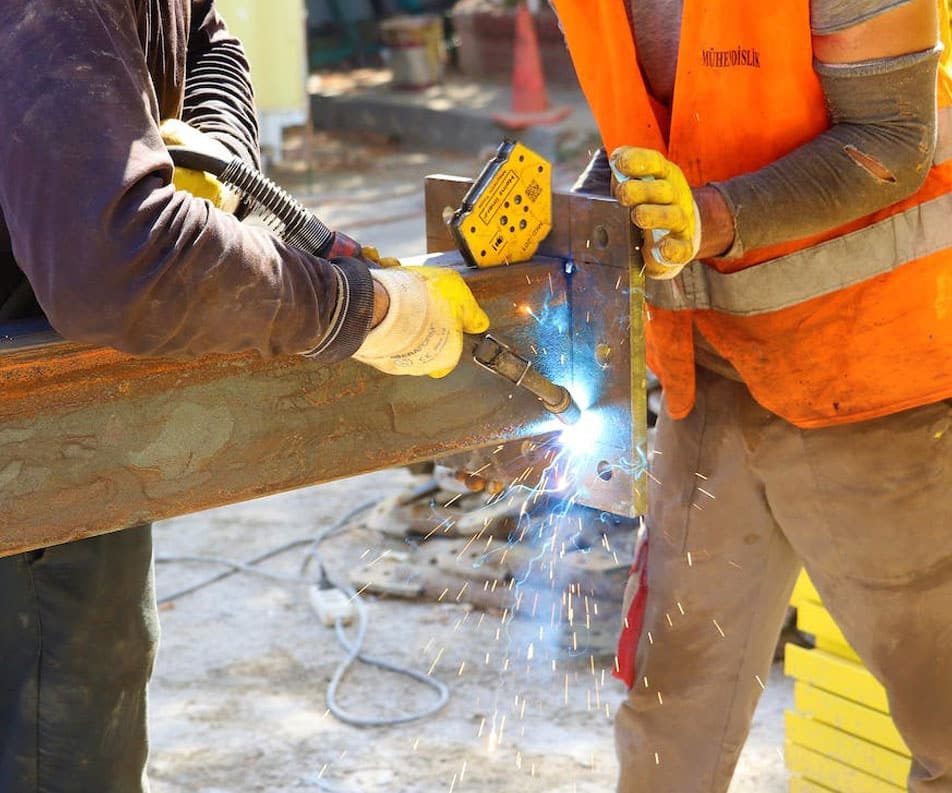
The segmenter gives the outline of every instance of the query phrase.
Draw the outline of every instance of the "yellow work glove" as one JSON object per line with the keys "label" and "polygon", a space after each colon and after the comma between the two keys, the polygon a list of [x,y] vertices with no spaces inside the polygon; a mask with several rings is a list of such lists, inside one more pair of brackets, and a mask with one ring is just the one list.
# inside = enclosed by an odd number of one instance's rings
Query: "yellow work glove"
{"label": "yellow work glove", "polygon": [[[176,189],[187,192],[197,197],[207,199],[216,207],[229,213],[235,213],[240,202],[240,196],[223,184],[215,177],[205,172],[176,167],[173,176],[173,183]],[[220,142],[185,123],[177,119],[167,119],[160,124],[160,131],[165,146],[182,146],[228,160],[235,156]]]}
{"label": "yellow work glove", "polygon": [[615,193],[618,202],[631,209],[632,222],[645,231],[645,245],[642,252],[647,276],[658,279],[672,279],[689,263],[696,258],[700,246],[701,234],[700,214],[689,185],[681,169],[655,150],[632,147],[621,147],[613,152],[609,161],[616,182]]}
{"label": "yellow work glove", "polygon": [[370,332],[354,358],[383,372],[396,375],[428,375],[437,379],[448,375],[458,364],[463,348],[463,333],[482,333],[489,329],[490,319],[479,306],[462,277],[451,269],[436,267],[395,267],[370,271],[371,275],[388,292],[390,304],[384,319]]}
{"label": "yellow work glove", "polygon": [[383,268],[389,268],[400,267],[401,263],[399,259],[392,257],[381,257],[377,248],[372,246],[361,246],[361,255],[369,261]]}

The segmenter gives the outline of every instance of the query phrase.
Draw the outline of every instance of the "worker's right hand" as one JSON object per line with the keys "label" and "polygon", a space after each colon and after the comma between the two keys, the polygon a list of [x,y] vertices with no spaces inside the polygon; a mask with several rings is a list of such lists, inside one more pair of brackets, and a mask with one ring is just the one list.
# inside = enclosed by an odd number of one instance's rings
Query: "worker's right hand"
{"label": "worker's right hand", "polygon": [[383,372],[396,375],[428,375],[437,379],[448,375],[457,365],[462,354],[464,333],[478,334],[487,331],[491,321],[478,304],[462,277],[454,270],[438,267],[395,267],[371,270],[371,275],[388,293],[389,307],[382,321],[370,332],[354,358]]}
{"label": "worker's right hand", "polygon": [[[217,178],[207,173],[185,168],[176,167],[173,174],[173,183],[176,189],[187,192],[196,197],[206,199],[219,209],[232,214],[236,211],[240,203],[240,196],[225,185]],[[223,144],[181,120],[169,118],[163,121],[160,126],[160,133],[166,146],[184,146],[199,152],[210,154],[221,159],[230,160],[234,156]]]}

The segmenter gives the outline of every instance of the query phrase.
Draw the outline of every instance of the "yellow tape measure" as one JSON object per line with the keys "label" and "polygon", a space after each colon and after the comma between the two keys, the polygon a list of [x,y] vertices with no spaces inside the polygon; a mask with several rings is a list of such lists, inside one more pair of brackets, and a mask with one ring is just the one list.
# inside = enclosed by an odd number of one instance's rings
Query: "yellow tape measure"
{"label": "yellow tape measure", "polygon": [[464,198],[462,205],[454,214],[450,222],[450,227],[459,248],[469,265],[484,268],[525,261],[532,257],[552,228],[552,211],[551,165],[543,158],[519,142],[505,141],[499,148],[495,157],[486,166]]}

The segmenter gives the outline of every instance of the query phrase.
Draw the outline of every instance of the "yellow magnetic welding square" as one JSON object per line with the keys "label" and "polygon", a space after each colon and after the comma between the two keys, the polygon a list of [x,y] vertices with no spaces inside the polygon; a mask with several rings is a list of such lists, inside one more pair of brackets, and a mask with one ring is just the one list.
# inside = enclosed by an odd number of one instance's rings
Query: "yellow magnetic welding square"
{"label": "yellow magnetic welding square", "polygon": [[505,141],[474,183],[450,221],[450,227],[458,247],[469,265],[482,268],[527,261],[533,257],[552,227],[552,203],[551,166],[545,159],[522,144],[514,141]]}

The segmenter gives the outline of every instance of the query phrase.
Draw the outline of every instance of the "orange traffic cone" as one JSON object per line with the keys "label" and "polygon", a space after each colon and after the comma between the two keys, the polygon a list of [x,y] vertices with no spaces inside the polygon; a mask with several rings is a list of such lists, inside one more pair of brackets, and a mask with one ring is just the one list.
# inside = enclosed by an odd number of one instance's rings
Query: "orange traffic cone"
{"label": "orange traffic cone", "polygon": [[532,126],[553,124],[567,117],[571,112],[571,108],[566,106],[553,107],[549,105],[546,89],[541,56],[533,17],[525,3],[521,3],[517,9],[515,23],[515,46],[512,87],[512,112],[493,114],[494,121],[507,128],[517,130]]}

